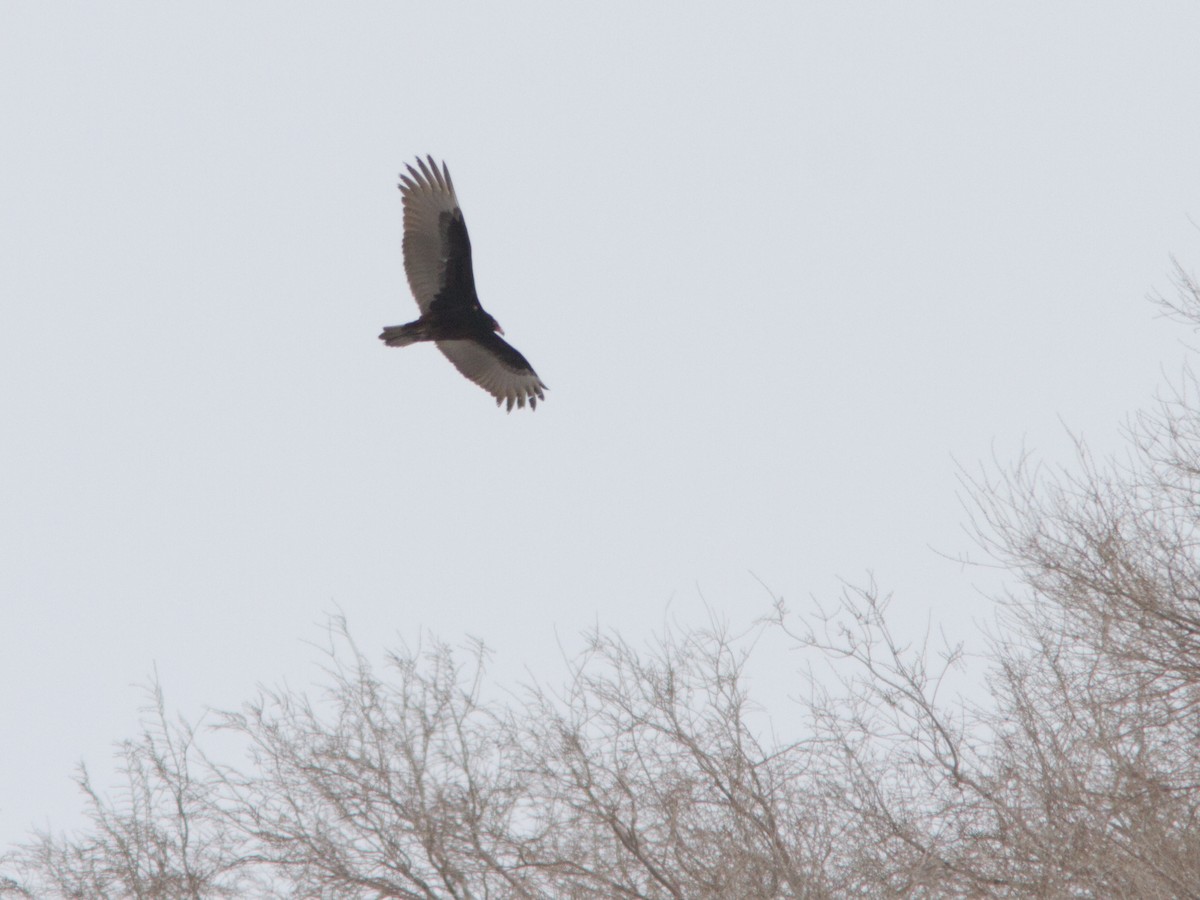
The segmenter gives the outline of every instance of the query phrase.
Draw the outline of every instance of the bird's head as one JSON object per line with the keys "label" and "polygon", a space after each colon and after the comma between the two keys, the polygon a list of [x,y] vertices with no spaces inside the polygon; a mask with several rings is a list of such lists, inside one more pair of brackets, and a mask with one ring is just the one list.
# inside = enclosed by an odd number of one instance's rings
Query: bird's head
{"label": "bird's head", "polygon": [[477,300],[472,306],[472,311],[477,320],[481,318],[489,323],[492,331],[503,335],[504,331],[496,319],[484,310]]}

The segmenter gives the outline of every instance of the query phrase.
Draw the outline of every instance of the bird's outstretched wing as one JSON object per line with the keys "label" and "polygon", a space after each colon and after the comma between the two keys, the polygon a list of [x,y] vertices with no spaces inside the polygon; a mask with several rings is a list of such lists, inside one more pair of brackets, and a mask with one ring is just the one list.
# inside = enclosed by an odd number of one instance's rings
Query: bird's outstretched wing
{"label": "bird's outstretched wing", "polygon": [[524,407],[527,401],[531,408],[535,408],[539,399],[544,399],[544,392],[547,388],[522,354],[497,335],[491,334],[479,339],[437,341],[437,346],[463,375],[483,388],[495,397],[498,406],[505,403],[510,412],[514,405]]}
{"label": "bird's outstretched wing", "polygon": [[464,220],[447,167],[443,163],[440,169],[430,155],[427,162],[417,158],[417,168],[407,165],[407,174],[399,175],[404,215],[403,253],[406,275],[420,311],[424,315],[439,294],[451,302],[473,302],[475,297],[470,244]]}

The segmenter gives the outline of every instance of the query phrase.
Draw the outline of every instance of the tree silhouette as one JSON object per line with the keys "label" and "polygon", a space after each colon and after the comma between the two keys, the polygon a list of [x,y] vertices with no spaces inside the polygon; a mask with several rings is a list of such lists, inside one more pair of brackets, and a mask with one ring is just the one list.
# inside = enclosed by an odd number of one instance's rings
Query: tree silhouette
{"label": "tree silhouette", "polygon": [[[1111,897],[1200,897],[1200,414],[1191,375],[1177,391],[1128,427],[1129,455],[1119,462],[1097,461],[1080,442],[1074,470],[1050,473],[1024,458],[1009,470],[965,475],[979,544],[1012,578],[986,646],[986,700],[973,702],[946,693],[963,669],[959,648],[905,644],[892,632],[887,599],[873,586],[846,589],[832,606],[797,615],[777,599],[769,614],[739,634],[718,623],[667,627],[651,643],[634,645],[615,632],[592,631],[558,685],[492,686],[482,645],[399,648],[377,673],[338,618],[330,623],[324,694],[314,697],[284,687],[209,722],[245,747],[241,760],[213,761],[198,750],[202,732],[168,719],[156,684],[141,738],[120,745],[125,786],[112,798],[79,773],[91,824],[78,835],[36,834],[4,857],[0,892],[26,897],[163,897],[280,896],[442,898]],[[768,710],[755,704],[748,670],[765,642],[786,643],[795,663],[776,677],[794,681],[793,704]],[[1180,319],[1200,329],[1200,289],[1181,269],[1178,298],[1163,304]],[[785,740],[771,726],[794,722],[797,735]]]}

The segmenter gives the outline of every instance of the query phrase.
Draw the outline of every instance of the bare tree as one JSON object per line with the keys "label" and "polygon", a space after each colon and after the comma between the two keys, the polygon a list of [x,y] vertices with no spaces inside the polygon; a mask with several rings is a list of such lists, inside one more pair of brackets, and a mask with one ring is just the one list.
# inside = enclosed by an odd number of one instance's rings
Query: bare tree
{"label": "bare tree", "polygon": [[266,693],[240,713],[225,715],[222,726],[248,738],[254,750],[249,774],[226,768],[219,773],[233,824],[256,842],[262,855],[303,896],[445,897],[526,896],[536,893],[522,859],[522,847],[530,835],[520,809],[526,792],[522,756],[508,712],[480,701],[484,655],[481,645],[471,648],[469,665],[460,664],[449,646],[437,643],[428,651],[392,653],[387,663],[391,681],[378,677],[354,645],[340,620],[330,630],[329,695],[317,703],[286,690]]}
{"label": "bare tree", "polygon": [[148,690],[152,702],[144,712],[142,738],[119,745],[120,770],[125,783],[113,799],[94,787],[87,769],[81,765],[76,780],[85,798],[89,830],[74,837],[37,832],[32,841],[5,858],[15,868],[14,876],[0,878],[0,894],[80,898],[197,898],[245,896],[257,883],[240,833],[229,828],[216,806],[212,781],[197,773],[193,729],[183,723],[171,723],[166,715],[161,691],[156,678]]}
{"label": "bare tree", "polygon": [[[1200,409],[1190,375],[1177,391],[1130,425],[1128,457],[1097,462],[1081,442],[1076,466],[1053,473],[1022,459],[1011,470],[965,476],[980,544],[1012,580],[975,671],[986,670],[975,695],[951,691],[971,675],[960,646],[904,642],[894,632],[886,598],[872,585],[847,589],[833,605],[797,615],[776,599],[772,613],[738,633],[718,624],[669,627],[644,646],[597,629],[568,663],[562,684],[490,689],[483,646],[400,649],[376,673],[337,618],[331,623],[324,693],[314,698],[286,687],[267,692],[214,723],[249,747],[246,759],[215,764],[197,753],[193,729],[168,723],[158,693],[142,739],[121,745],[126,789],[112,802],[80,771],[91,827],[72,837],[41,834],[5,857],[0,893],[54,897],[191,897],[256,896],[482,898],[1200,897]],[[771,641],[791,648],[778,677],[792,679],[794,703],[768,710],[753,703],[748,670]],[[1200,328],[1200,290],[1180,271],[1180,298],[1168,304],[1174,314]]]}
{"label": "bare tree", "polygon": [[446,645],[389,658],[390,680],[379,679],[340,627],[330,656],[331,694],[319,705],[285,692],[268,694],[223,723],[251,740],[256,752],[250,776],[224,773],[238,827],[257,842],[264,857],[304,895],[406,897],[823,897],[820,857],[830,846],[815,800],[804,785],[802,759],[793,747],[763,748],[748,727],[741,673],[745,659],[721,632],[689,633],[683,641],[666,638],[648,660],[615,636],[594,635],[562,695],[536,686],[503,708],[480,700],[483,652],[475,647],[464,667]]}
{"label": "bare tree", "polygon": [[[808,709],[815,733],[840,750],[843,771],[829,773],[845,790],[841,816],[857,825],[847,833],[861,839],[846,866],[872,879],[875,889],[902,896],[1200,897],[1200,561],[1196,554],[1200,510],[1200,410],[1195,403],[1197,384],[1189,374],[1180,388],[1129,427],[1129,455],[1120,461],[1098,463],[1080,441],[1075,469],[1049,473],[1024,459],[1009,471],[966,478],[980,544],[1014,579],[990,645],[989,702],[982,707],[938,701],[938,689],[959,658],[950,649],[932,666],[925,648],[902,647],[889,630],[885,603],[873,589],[847,592],[837,610],[817,616],[815,628],[791,629],[802,648],[824,652],[840,674],[841,693],[818,692]],[[1200,327],[1200,293],[1195,280],[1179,272],[1180,298],[1166,305],[1178,316]]]}
{"label": "bare tree", "polygon": [[537,688],[522,715],[526,745],[535,748],[533,796],[548,827],[534,848],[540,865],[556,867],[555,894],[579,897],[828,897],[833,883],[825,871],[837,836],[824,809],[823,787],[811,778],[811,748],[802,743],[765,743],[745,686],[744,671],[758,629],[736,641],[722,626],[676,633],[668,629],[646,654],[614,635],[593,632],[586,654],[572,664],[568,687],[557,696]]}

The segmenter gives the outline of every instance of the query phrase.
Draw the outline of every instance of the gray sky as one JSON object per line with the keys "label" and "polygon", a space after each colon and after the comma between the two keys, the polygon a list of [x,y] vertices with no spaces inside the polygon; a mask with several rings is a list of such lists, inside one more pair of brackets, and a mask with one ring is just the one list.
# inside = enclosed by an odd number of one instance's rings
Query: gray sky
{"label": "gray sky", "polygon": [[[236,706],[261,683],[310,684],[323,615],[340,608],[368,653],[427,628],[452,640],[471,632],[495,648],[499,670],[552,672],[579,630],[598,622],[638,639],[671,615],[701,622],[705,604],[739,622],[766,610],[762,580],[797,608],[872,570],[906,617],[944,623],[953,637],[990,612],[978,576],[935,554],[968,551],[953,461],[1012,460],[1023,445],[1059,463],[1070,458],[1061,418],[1103,452],[1119,446],[1118,427],[1184,359],[1180,336],[1143,297],[1169,288],[1169,254],[1194,262],[1200,201],[1200,6],[1192,3],[768,4],[54,3],[8,1],[0,30],[0,634],[0,846],[37,824],[72,825],[79,802],[68,776],[80,758],[107,779],[113,740],[135,735],[141,683],[156,664],[173,709]],[[470,229],[480,296],[552,390],[537,411],[506,415],[432,348],[384,349],[378,329],[416,317],[402,269],[397,171],[418,152],[448,161]]]}

